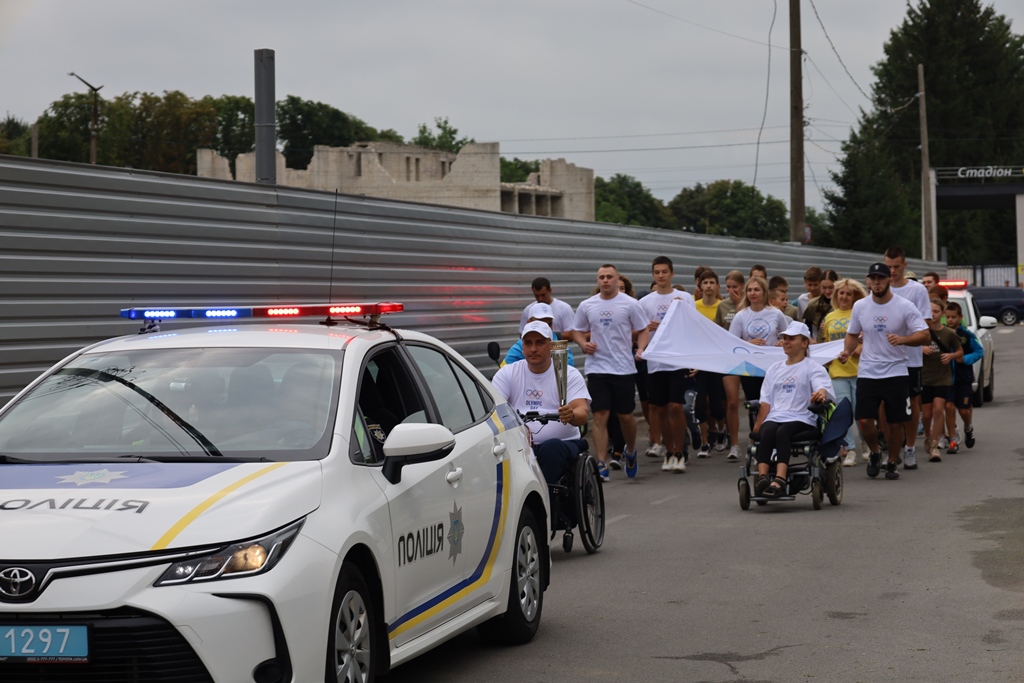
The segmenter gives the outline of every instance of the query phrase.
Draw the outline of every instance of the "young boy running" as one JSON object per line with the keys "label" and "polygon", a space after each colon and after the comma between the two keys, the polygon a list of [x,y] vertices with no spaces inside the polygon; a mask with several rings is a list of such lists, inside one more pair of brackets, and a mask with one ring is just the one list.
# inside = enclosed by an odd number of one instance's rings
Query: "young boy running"
{"label": "young boy running", "polygon": [[[930,462],[941,462],[938,443],[942,435],[945,422],[945,404],[953,400],[953,378],[951,364],[964,357],[958,335],[940,322],[944,311],[943,301],[934,297],[930,302],[931,310],[931,317],[928,321],[930,336],[930,343],[923,346],[922,385],[922,417],[925,430],[925,445],[928,452]],[[910,464],[905,464],[904,469],[908,469]]]}
{"label": "young boy running", "polygon": [[[958,443],[956,428],[956,413],[959,412],[964,426],[964,443],[968,449],[973,448],[976,442],[974,433],[972,400],[974,377],[973,364],[982,358],[983,348],[975,335],[962,324],[963,315],[961,306],[956,302],[947,302],[945,312],[946,324],[958,335],[964,354],[963,359],[954,363],[953,402],[946,405],[946,419],[947,431],[954,439],[953,443]],[[948,453],[956,452],[950,446]]]}

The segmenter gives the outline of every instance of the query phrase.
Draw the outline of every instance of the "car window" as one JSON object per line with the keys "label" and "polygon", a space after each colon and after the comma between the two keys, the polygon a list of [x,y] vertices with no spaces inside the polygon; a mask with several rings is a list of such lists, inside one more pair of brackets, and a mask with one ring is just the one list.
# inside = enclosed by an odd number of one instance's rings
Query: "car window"
{"label": "car window", "polygon": [[[469,400],[447,356],[438,350],[418,345],[408,345],[407,348],[424,378],[437,406],[442,423],[454,433],[461,430],[482,418],[475,418],[471,409]],[[479,403],[479,394],[476,399]]]}
{"label": "car window", "polygon": [[462,366],[453,360],[449,359],[470,405],[471,412],[475,421],[481,420],[489,414],[493,408],[493,402],[490,396],[470,375]]}
{"label": "car window", "polygon": [[350,455],[354,462],[374,463],[383,461],[383,445],[388,435],[395,426],[404,422],[423,422],[425,413],[423,399],[405,363],[394,345],[373,354],[362,369],[358,397],[358,407],[353,422],[353,446]]}

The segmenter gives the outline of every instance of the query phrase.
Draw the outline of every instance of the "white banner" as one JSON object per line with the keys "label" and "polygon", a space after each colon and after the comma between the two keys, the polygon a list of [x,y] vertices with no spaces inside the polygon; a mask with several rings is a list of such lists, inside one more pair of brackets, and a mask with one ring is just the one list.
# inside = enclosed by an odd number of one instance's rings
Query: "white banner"
{"label": "white banner", "polygon": [[[781,347],[758,346],[745,341],[719,326],[700,313],[692,306],[681,306],[678,300],[672,302],[668,312],[653,336],[642,356],[645,360],[653,360],[673,366],[733,375],[763,377],[770,366],[787,357]],[[836,358],[843,348],[843,340],[832,341],[809,346],[809,354],[812,360],[824,364]]]}

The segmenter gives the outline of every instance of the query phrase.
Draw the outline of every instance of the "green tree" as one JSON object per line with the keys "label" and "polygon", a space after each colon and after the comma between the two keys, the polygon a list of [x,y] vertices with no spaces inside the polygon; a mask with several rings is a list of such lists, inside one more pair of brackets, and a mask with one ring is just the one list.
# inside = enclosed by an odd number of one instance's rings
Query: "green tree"
{"label": "green tree", "polygon": [[358,142],[376,141],[381,138],[400,141],[401,137],[391,130],[385,131],[383,135],[360,119],[324,103],[309,101],[289,94],[286,99],[277,103],[278,139],[283,142],[283,152],[288,168],[305,169],[312,158],[315,145],[346,147]]}
{"label": "green tree", "polygon": [[[909,6],[904,22],[889,35],[882,61],[873,68],[872,109],[860,115],[857,128],[843,146],[842,169],[832,174],[837,189],[825,193],[834,246],[877,252],[893,244],[901,244],[911,256],[920,256],[920,169],[917,64],[924,64],[928,119],[930,163],[935,167],[1019,164],[1024,155],[1024,64],[1024,38],[1011,32],[1008,20],[978,0],[921,0]],[[948,246],[951,263],[1006,262],[1006,245],[1014,242],[1013,211],[941,211],[938,215],[938,244]]]}
{"label": "green tree", "polygon": [[235,163],[238,155],[253,151],[255,143],[255,105],[252,99],[246,96],[224,95],[217,98],[203,98],[211,104],[216,112],[216,128],[214,148],[219,155],[229,160],[231,172],[235,174]]}
{"label": "green tree", "polygon": [[514,158],[510,160],[504,157],[500,157],[500,178],[501,182],[515,183],[521,183],[526,181],[531,173],[539,172],[541,163],[537,160],[531,161]]}
{"label": "green tree", "polygon": [[418,134],[408,142],[411,144],[427,148],[457,153],[466,145],[476,142],[473,138],[458,137],[458,129],[450,125],[447,117],[435,117],[434,121],[437,132],[433,133],[425,123],[419,125]]}
{"label": "green tree", "polygon": [[789,230],[786,206],[782,201],[770,196],[765,196],[755,187],[738,180],[717,180],[705,186],[698,184],[692,188],[684,188],[669,203],[668,208],[681,228],[703,233],[767,240],[780,241],[788,238]]}
{"label": "green tree", "polygon": [[661,201],[656,198],[641,182],[632,176],[616,174],[609,181],[597,176],[594,183],[596,221],[658,228],[675,229],[675,224],[672,215]]}
{"label": "green tree", "polygon": [[[63,96],[52,104],[37,120],[39,133],[39,153],[41,158],[88,163],[90,152],[90,131],[93,103],[92,94],[72,93]],[[101,136],[105,101],[101,97],[99,104]]]}
{"label": "green tree", "polygon": [[26,156],[30,155],[31,131],[28,123],[9,115],[0,122],[0,154],[6,154]]}

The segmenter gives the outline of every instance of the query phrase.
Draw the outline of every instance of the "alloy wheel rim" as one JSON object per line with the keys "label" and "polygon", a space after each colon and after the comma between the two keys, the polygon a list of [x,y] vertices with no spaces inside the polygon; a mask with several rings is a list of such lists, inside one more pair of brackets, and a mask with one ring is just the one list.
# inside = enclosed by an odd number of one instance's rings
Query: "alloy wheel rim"
{"label": "alloy wheel rim", "polygon": [[341,602],[335,625],[335,658],[336,680],[340,683],[365,683],[369,680],[371,657],[371,637],[368,611],[361,595],[357,591],[351,590],[346,593]]}
{"label": "alloy wheel rim", "polygon": [[525,526],[521,531],[517,542],[516,565],[516,574],[520,608],[525,619],[530,622],[536,617],[539,606],[540,596],[540,551],[532,526]]}

